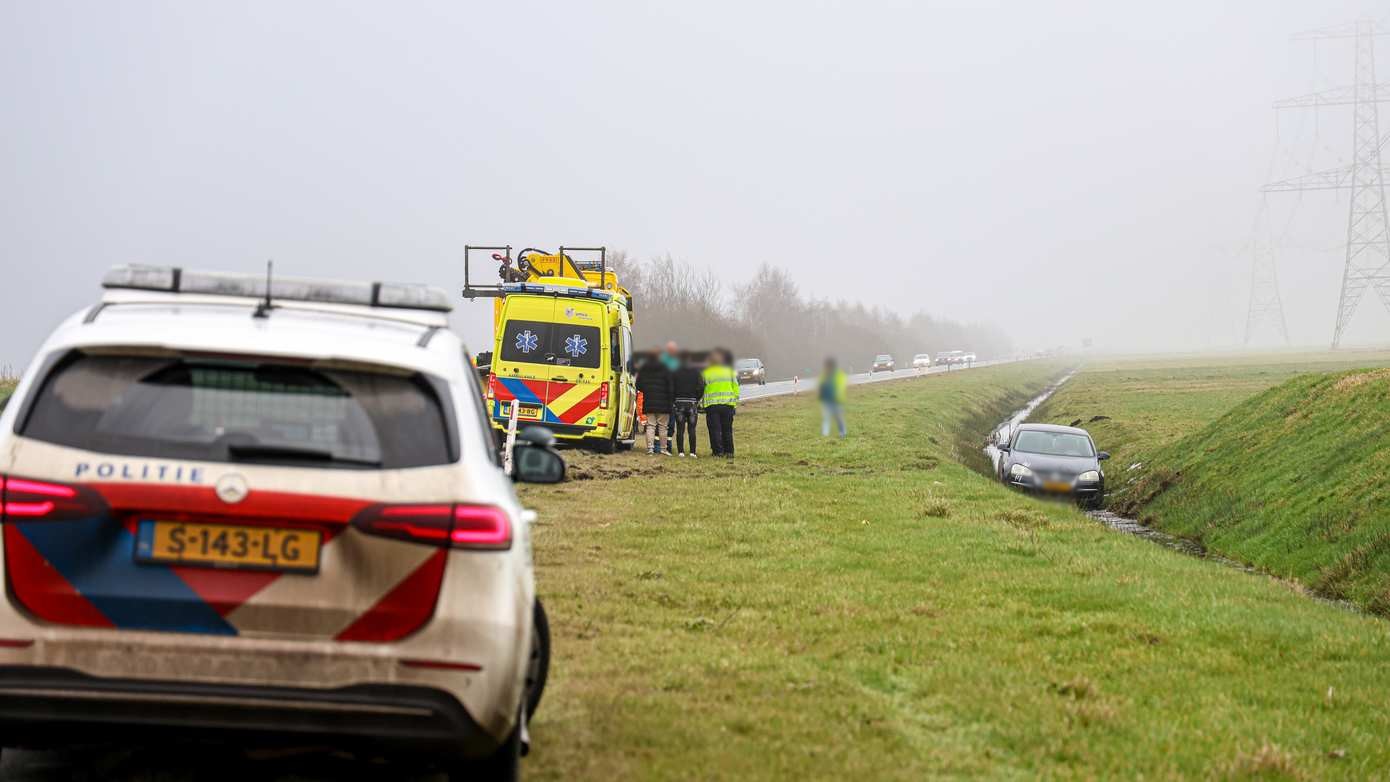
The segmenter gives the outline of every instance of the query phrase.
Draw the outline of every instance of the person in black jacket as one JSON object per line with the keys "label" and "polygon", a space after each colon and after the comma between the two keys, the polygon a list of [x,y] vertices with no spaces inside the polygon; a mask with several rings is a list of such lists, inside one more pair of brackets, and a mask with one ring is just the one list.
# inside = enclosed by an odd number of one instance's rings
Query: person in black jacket
{"label": "person in black jacket", "polygon": [[675,372],[673,380],[674,390],[674,400],[672,418],[675,429],[676,451],[678,456],[686,457],[685,439],[689,437],[689,448],[688,455],[692,458],[697,458],[697,438],[696,434],[699,415],[699,406],[703,396],[705,383],[702,373],[703,368],[693,355],[686,354],[683,358],[679,369]]}
{"label": "person in black jacket", "polygon": [[669,455],[669,427],[674,398],[674,375],[668,366],[657,357],[644,362],[640,368],[636,380],[636,388],[643,396],[642,411],[647,420],[645,434],[648,454]]}

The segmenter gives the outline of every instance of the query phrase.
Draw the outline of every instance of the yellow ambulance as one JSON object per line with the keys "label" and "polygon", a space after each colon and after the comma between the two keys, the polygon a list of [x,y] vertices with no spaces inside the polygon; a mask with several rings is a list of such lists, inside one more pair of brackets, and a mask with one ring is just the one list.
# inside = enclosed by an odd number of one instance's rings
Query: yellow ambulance
{"label": "yellow ambulance", "polygon": [[606,453],[632,447],[637,428],[635,379],[631,370],[633,312],[631,297],[602,260],[596,265],[576,262],[563,248],[557,254],[525,249],[512,265],[509,252],[493,256],[503,264],[499,271],[502,283],[492,286],[473,286],[474,296],[485,295],[495,298],[493,358],[485,396],[494,428],[504,432],[515,404],[519,426],[536,423],[547,427],[562,441],[589,446]]}

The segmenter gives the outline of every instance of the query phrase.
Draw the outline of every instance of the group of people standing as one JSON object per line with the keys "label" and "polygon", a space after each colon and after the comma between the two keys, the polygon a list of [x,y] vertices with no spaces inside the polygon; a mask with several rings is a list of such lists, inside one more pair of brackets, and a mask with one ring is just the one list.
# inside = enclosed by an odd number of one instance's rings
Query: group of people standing
{"label": "group of people standing", "polygon": [[[636,385],[642,400],[641,412],[646,417],[645,436],[648,454],[697,458],[697,425],[701,410],[705,415],[712,456],[732,459],[735,453],[733,423],[740,396],[740,388],[729,351],[718,347],[702,358],[680,352],[676,342],[670,341],[655,357],[645,361],[638,370]],[[834,358],[827,358],[817,387],[822,411],[822,436],[829,436],[833,420],[842,439],[847,435],[844,407],[848,379]]]}
{"label": "group of people standing", "polygon": [[642,396],[642,412],[646,419],[645,433],[648,453],[697,458],[697,425],[701,410],[705,413],[712,456],[730,458],[734,457],[733,418],[739,399],[739,387],[732,365],[732,356],[727,350],[713,350],[702,361],[689,354],[681,354],[675,342],[668,342],[662,351],[641,366],[636,377],[637,390]]}

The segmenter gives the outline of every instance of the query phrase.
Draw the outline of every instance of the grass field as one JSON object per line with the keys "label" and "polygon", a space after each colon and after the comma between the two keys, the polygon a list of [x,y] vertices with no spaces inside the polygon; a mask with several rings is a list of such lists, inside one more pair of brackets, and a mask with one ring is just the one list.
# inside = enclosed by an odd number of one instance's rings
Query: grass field
{"label": "grass field", "polygon": [[[1151,357],[1097,361],[1090,364],[1034,414],[1032,420],[1068,424],[1080,419],[1101,448],[1113,454],[1110,473],[1147,458],[1159,449],[1204,427],[1252,396],[1298,375],[1390,365],[1390,351],[1346,351],[1335,353],[1270,353],[1242,355]],[[1092,421],[1096,416],[1106,416],[1108,420]]]}
{"label": "grass field", "polygon": [[1390,450],[1378,446],[1390,431],[1390,373],[1373,369],[1390,365],[1390,353],[1338,353],[1263,364],[1253,361],[1222,365],[1207,361],[1155,366],[1133,363],[1100,365],[1081,374],[1038,411],[1038,420],[1069,422],[1103,413],[1111,418],[1087,424],[1101,446],[1118,454],[1110,473],[1112,509],[1278,575],[1298,580],[1321,594],[1350,600],[1384,615],[1390,612],[1390,495],[1383,478],[1390,469]]}
{"label": "grass field", "polygon": [[961,431],[1002,417],[1056,375],[1058,367],[1029,363],[851,389],[850,441],[821,440],[813,400],[804,396],[752,404],[739,412],[737,461],[573,454],[577,480],[524,492],[542,516],[534,541],[540,589],[552,616],[555,650],[551,686],[533,727],[535,750],[527,762],[527,776],[544,779],[916,779],[946,776],[1365,778],[1390,766],[1386,623],[1309,599],[1280,582],[1201,561],[1103,528],[1069,507],[1032,501],[992,482],[958,462],[988,429]]}

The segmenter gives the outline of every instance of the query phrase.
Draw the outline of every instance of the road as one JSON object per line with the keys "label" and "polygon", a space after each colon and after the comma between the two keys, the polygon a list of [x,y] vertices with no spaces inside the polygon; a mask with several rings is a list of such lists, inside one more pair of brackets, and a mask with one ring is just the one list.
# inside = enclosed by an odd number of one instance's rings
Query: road
{"label": "road", "polygon": [[[796,393],[815,393],[816,378],[812,376],[795,381],[791,380],[773,381],[761,386],[746,385],[741,388],[741,399],[744,401]],[[851,385],[856,385],[952,372],[969,371],[964,367],[934,366],[928,369],[918,369],[904,368],[894,372],[862,373],[849,375],[848,380]],[[974,363],[971,368],[980,368],[1025,359],[1003,359],[992,361],[982,361]]]}

